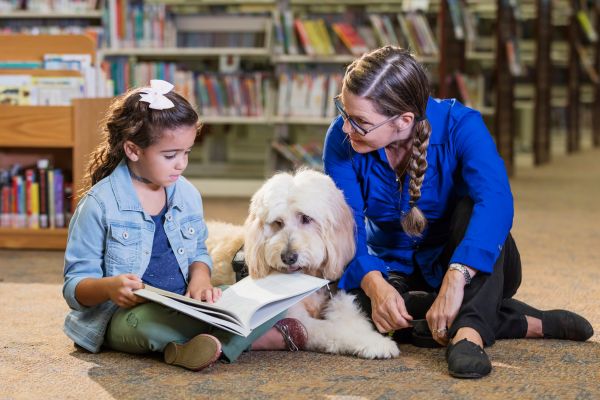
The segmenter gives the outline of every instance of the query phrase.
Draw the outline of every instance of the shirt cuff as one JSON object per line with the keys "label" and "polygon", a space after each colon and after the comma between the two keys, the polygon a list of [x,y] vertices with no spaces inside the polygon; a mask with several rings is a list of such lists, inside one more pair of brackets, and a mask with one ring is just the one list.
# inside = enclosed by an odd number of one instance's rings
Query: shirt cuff
{"label": "shirt cuff", "polygon": [[372,255],[365,255],[357,257],[348,265],[338,284],[338,287],[346,291],[359,288],[362,280],[367,273],[376,270],[381,272],[385,278],[388,275],[384,261]]}
{"label": "shirt cuff", "polygon": [[463,264],[480,272],[487,273],[492,273],[494,266],[499,255],[499,252],[494,252],[466,244],[458,246],[450,260],[450,263],[458,263]]}
{"label": "shirt cuff", "polygon": [[63,289],[63,295],[69,307],[73,310],[79,311],[83,311],[90,308],[78,302],[75,295],[75,291],[77,286],[82,280],[88,277],[84,277],[78,276],[80,277],[75,277],[70,279],[64,284]]}
{"label": "shirt cuff", "polygon": [[211,258],[208,254],[204,254],[197,257],[192,261],[195,262],[202,262],[206,264],[209,268],[209,269],[212,273],[213,265],[213,263]]}

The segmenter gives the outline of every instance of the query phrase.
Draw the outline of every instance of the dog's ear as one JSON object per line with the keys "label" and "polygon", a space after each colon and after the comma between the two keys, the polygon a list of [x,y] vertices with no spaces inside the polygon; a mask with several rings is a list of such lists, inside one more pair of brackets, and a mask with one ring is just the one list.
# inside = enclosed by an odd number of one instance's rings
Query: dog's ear
{"label": "dog's ear", "polygon": [[265,258],[265,244],[266,238],[264,232],[264,212],[262,212],[263,205],[263,190],[259,189],[252,198],[249,210],[249,214],[244,224],[244,248],[245,260],[250,276],[255,279],[265,277],[270,271]]}
{"label": "dog's ear", "polygon": [[333,203],[332,201],[331,218],[328,217],[326,226],[322,226],[323,240],[327,250],[327,256],[323,270],[324,278],[334,281],[340,278],[346,266],[352,259],[355,253],[355,228],[354,217],[350,208],[345,201],[343,194],[340,191]]}

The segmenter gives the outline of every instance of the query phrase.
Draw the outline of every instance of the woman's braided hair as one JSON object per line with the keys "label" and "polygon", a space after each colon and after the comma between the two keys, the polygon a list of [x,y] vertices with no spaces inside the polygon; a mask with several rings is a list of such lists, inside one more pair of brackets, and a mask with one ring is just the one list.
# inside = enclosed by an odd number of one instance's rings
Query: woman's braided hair
{"label": "woman's braided hair", "polygon": [[430,86],[428,77],[424,68],[407,50],[392,46],[386,46],[363,55],[347,67],[342,86],[353,94],[371,101],[378,113],[389,117],[410,112],[414,114],[412,151],[406,173],[410,176],[409,190],[410,198],[410,210],[402,218],[401,223],[404,230],[409,236],[420,236],[427,225],[427,221],[421,210],[415,205],[421,196],[421,188],[427,166],[427,152],[431,130],[431,126],[425,117],[426,107],[430,92]]}
{"label": "woman's braided hair", "polygon": [[124,143],[129,140],[143,149],[159,141],[164,130],[178,128],[184,126],[195,126],[199,134],[201,127],[198,115],[194,109],[185,98],[173,91],[164,95],[174,103],[174,107],[162,110],[151,109],[148,102],[140,101],[140,88],[130,90],[116,98],[111,104],[103,122],[101,135],[102,141],[91,154],[83,184],[81,195],[85,194],[92,186],[111,173],[125,156]]}

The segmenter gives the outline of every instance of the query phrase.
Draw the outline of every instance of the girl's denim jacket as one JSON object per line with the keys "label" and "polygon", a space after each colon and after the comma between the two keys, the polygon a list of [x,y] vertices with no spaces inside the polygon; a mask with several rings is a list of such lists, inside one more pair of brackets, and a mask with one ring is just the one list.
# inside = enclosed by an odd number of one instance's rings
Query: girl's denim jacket
{"label": "girl's denim jacket", "polygon": [[[142,277],[149,263],[151,255],[155,226],[151,216],[144,211],[135,192],[126,162],[122,161],[110,175],[99,182],[81,199],[70,222],[67,246],[65,254],[63,295],[72,310],[66,317],[64,331],[75,343],[92,352],[99,352],[107,326],[118,306],[110,300],[92,307],[83,306],[75,299],[75,289],[80,281],[87,278],[100,278],[129,273]],[[165,215],[164,229],[184,277],[187,282],[189,266],[196,261],[205,262],[212,270],[212,263],[205,244],[207,229],[204,221],[201,196],[194,186],[181,176],[174,184],[166,188],[168,208]]]}

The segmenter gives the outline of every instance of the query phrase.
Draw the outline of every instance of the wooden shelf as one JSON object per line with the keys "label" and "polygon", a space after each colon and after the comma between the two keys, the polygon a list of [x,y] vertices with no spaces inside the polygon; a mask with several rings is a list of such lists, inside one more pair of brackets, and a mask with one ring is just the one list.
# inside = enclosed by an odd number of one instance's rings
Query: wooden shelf
{"label": "wooden shelf", "polygon": [[274,55],[272,58],[272,62],[277,63],[321,63],[319,64],[327,63],[336,64],[334,63],[345,64],[349,64],[357,57],[352,55],[318,55],[314,56],[304,55],[286,55]]}
{"label": "wooden shelf", "polygon": [[0,14],[0,19],[102,19],[102,11],[69,12],[42,12],[20,11],[14,11]]}
{"label": "wooden shelf", "polygon": [[201,122],[206,125],[229,125],[227,124],[237,125],[241,124],[248,125],[260,125],[272,123],[268,117],[251,117],[229,116],[203,116],[199,113]]}
{"label": "wooden shelf", "polygon": [[151,4],[183,5],[246,5],[251,4],[270,5],[274,5],[276,0],[145,0],[146,3]]}
{"label": "wooden shelf", "polygon": [[71,119],[72,108],[68,106],[22,106],[0,105],[0,146],[7,147],[37,147],[60,148],[71,147],[73,143],[73,135]]}
{"label": "wooden shelf", "polygon": [[109,56],[125,56],[148,57],[164,57],[175,58],[198,57],[211,57],[229,55],[236,55],[250,57],[250,56],[259,57],[269,57],[270,53],[269,49],[263,48],[241,48],[219,47],[212,47],[210,48],[124,48],[100,50],[98,54],[101,58]]}
{"label": "wooden shelf", "polygon": [[2,248],[19,249],[45,249],[60,250],[66,248],[67,235],[68,231],[66,228],[54,229],[35,229],[13,228],[0,228],[0,243]]}
{"label": "wooden shelf", "polygon": [[[0,105],[0,151],[3,155],[2,168],[13,162],[34,164],[41,155],[53,161],[54,166],[72,171],[73,181],[73,192],[75,196],[80,191],[85,167],[89,159],[89,154],[100,141],[99,122],[106,112],[110,99],[76,99],[71,106],[26,106]],[[95,59],[95,44],[89,37],[82,35],[12,35],[9,40],[0,40],[0,60],[21,60],[42,61],[44,53],[88,53]],[[47,229],[33,229],[1,227],[0,232],[0,248],[55,249],[64,249],[66,244],[67,228]],[[73,71],[54,71],[29,70],[20,72],[37,76],[64,76],[73,75]],[[5,71],[1,73],[14,73],[18,70]]]}
{"label": "wooden shelf", "polygon": [[323,117],[308,117],[292,116],[288,117],[280,116],[276,116],[271,119],[272,123],[280,124],[301,125],[323,125],[327,126],[331,124],[333,118]]}

